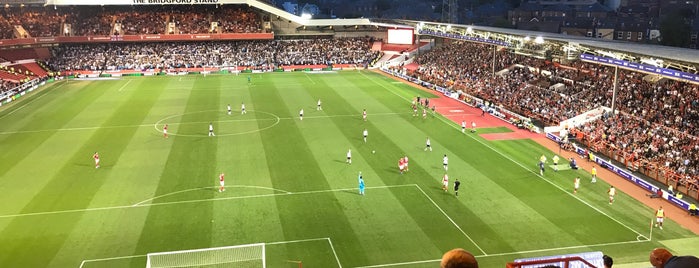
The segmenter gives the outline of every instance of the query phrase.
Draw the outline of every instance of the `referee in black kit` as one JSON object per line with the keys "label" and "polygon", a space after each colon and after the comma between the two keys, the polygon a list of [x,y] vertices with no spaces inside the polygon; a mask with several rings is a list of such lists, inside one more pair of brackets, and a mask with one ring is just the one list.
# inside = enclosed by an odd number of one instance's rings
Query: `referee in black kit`
{"label": "referee in black kit", "polygon": [[454,183],[454,191],[456,196],[458,196],[458,192],[460,184],[460,182],[457,178]]}

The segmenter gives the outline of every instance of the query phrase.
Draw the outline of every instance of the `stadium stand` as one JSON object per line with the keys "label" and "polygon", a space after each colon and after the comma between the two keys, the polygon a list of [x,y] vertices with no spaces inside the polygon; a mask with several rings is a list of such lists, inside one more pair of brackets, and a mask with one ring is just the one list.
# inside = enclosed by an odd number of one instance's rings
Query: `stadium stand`
{"label": "stadium stand", "polygon": [[49,63],[53,70],[65,71],[84,70],[112,70],[180,68],[192,68],[226,66],[236,66],[259,67],[270,65],[278,66],[291,65],[320,65],[343,64],[368,64],[378,56],[380,52],[370,50],[370,43],[368,38],[341,38],[337,39],[327,39],[276,41],[197,42],[181,43],[118,44],[112,45],[101,44],[87,45],[69,45],[53,48],[52,52],[54,57]]}
{"label": "stadium stand", "polygon": [[[545,125],[558,125],[561,121],[603,105],[611,108],[613,69],[582,62],[575,62],[568,67],[546,61],[502,52],[498,52],[495,65],[496,75],[491,74],[492,49],[487,45],[454,41],[420,56],[418,60],[420,66],[414,71],[404,70],[412,76],[456,91],[460,90],[541,122]],[[576,130],[579,140],[597,152],[612,156],[633,170],[639,170],[648,173],[692,196],[697,196],[699,170],[695,167],[699,160],[699,102],[697,98],[699,91],[696,85],[683,82],[664,79],[652,81],[645,79],[646,74],[622,70],[620,74],[616,107],[622,114],[612,121],[609,115],[587,124]],[[557,88],[553,86],[559,83],[565,86]]]}
{"label": "stadium stand", "polygon": [[[0,11],[0,39],[6,39],[36,37],[111,35],[171,34],[223,33],[257,33],[262,32],[260,15],[250,8],[236,5],[208,6],[166,6],[130,7],[54,7],[9,7]],[[15,29],[18,25],[27,32],[24,36],[16,36]],[[171,22],[175,27],[168,27]]]}

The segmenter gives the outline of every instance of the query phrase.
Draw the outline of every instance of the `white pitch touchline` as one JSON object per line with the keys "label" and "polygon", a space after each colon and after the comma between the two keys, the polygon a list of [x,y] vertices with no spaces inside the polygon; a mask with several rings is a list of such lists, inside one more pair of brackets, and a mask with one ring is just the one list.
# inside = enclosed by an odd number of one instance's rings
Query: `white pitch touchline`
{"label": "white pitch touchline", "polygon": [[[259,198],[286,195],[298,195],[333,192],[350,191],[356,190],[358,188],[345,188],[339,189],[320,190],[288,193],[284,194],[268,194],[244,196],[224,197],[218,198],[198,199],[168,202],[144,204],[136,206],[128,205],[105,207],[90,208],[66,210],[52,211],[38,212],[14,214],[4,215],[0,215],[0,218],[10,218],[30,216],[36,216],[57,214],[74,213],[96,211],[133,208],[138,208],[159,206],[168,205],[194,203],[217,201],[222,201],[239,199]],[[410,187],[414,187],[413,183],[404,185],[391,185],[381,186],[365,187],[368,189],[382,189],[387,188]]]}
{"label": "white pitch touchline", "polygon": [[316,82],[312,79],[311,78],[305,71],[304,74],[308,79],[309,80],[314,84],[316,84]]}
{"label": "white pitch touchline", "polygon": [[[1,119],[14,113],[18,111],[26,106],[43,97],[44,96],[49,94],[49,92],[46,92],[46,93],[42,95],[37,97],[26,103],[14,110],[0,117],[0,119]],[[50,90],[56,90],[66,84],[64,83],[63,83],[54,88]],[[48,90],[48,88],[46,89],[42,89],[44,90]]]}
{"label": "white pitch touchline", "polygon": [[118,89],[118,92],[120,92],[132,81],[134,80],[128,80],[125,84]]}
{"label": "white pitch touchline", "polygon": [[[517,255],[531,253],[536,253],[554,251],[570,249],[582,248],[595,247],[606,246],[635,243],[648,242],[649,240],[643,241],[631,241],[617,242],[605,243],[590,245],[585,245],[564,247],[533,250],[522,251],[514,252],[498,253],[486,255],[477,255],[474,257],[479,258],[492,257],[512,255]],[[408,265],[424,263],[439,262],[442,260],[440,259],[434,259],[430,260],[426,260],[407,262],[391,263],[374,265],[355,267],[358,268],[371,268],[386,267]]]}
{"label": "white pitch touchline", "polygon": [[[131,206],[138,206],[149,201],[150,201],[167,196],[192,191],[204,189],[217,188],[220,186],[212,186],[210,187],[202,187],[183,190],[169,193],[153,197],[137,203]],[[254,188],[265,189],[282,192],[287,194],[291,194],[291,192],[273,188],[260,186],[236,185],[232,185],[227,187]]]}
{"label": "white pitch touchline", "polygon": [[414,184],[427,199],[445,216],[462,234],[468,238],[470,242],[474,244],[481,252],[482,253],[487,256],[488,255],[471,237],[453,220],[436,202],[428,195],[424,191],[419,185],[415,184]]}
{"label": "white pitch touchline", "polygon": [[[637,235],[648,239],[648,238],[630,227],[597,208],[573,194],[540,175],[537,172],[527,168],[526,166],[518,162],[501,152],[487,144],[477,139],[470,135],[466,136],[470,138],[495,152],[533,174],[539,177],[550,184],[583,203],[584,204],[603,215],[616,222],[626,228],[637,234]],[[373,82],[381,86],[398,97],[402,98],[408,102],[411,102],[406,97],[401,96],[385,86],[377,82],[373,79],[367,76],[362,73],[362,75],[366,77]],[[460,128],[451,122],[447,121],[442,117],[436,117],[440,120],[455,129],[460,130]]]}
{"label": "white pitch touchline", "polygon": [[[35,133],[53,131],[70,131],[93,130],[102,129],[121,128],[144,127],[149,127],[154,125],[151,122],[150,124],[128,125],[107,126],[87,127],[62,128],[54,129],[30,130],[0,132],[0,135],[7,135],[25,133]],[[237,122],[259,121],[276,120],[275,118],[267,118],[265,119],[247,119],[237,120],[233,119],[229,120],[212,121],[168,123],[168,125],[200,124],[214,122],[218,123]],[[359,117],[359,114],[347,114],[343,115],[336,115],[314,116],[309,116],[303,118],[305,119],[334,118],[337,117]],[[408,113],[376,113],[371,116],[383,116],[407,114]],[[280,116],[279,120],[294,120],[298,117],[291,117],[281,118]]]}
{"label": "white pitch touchline", "polygon": [[[94,259],[83,260],[80,265],[79,267],[82,268],[85,263],[92,262],[106,261],[113,260],[122,259],[126,259],[138,257],[147,257],[147,254],[143,254],[141,255],[134,255],[114,257]],[[325,237],[327,238],[319,238],[303,239],[297,240],[281,241],[265,243],[263,244],[268,245],[285,244],[296,243],[300,243],[304,242],[315,241],[326,240],[330,242],[330,245],[332,249],[332,243],[331,243],[329,238]],[[339,265],[339,260],[338,263]]]}

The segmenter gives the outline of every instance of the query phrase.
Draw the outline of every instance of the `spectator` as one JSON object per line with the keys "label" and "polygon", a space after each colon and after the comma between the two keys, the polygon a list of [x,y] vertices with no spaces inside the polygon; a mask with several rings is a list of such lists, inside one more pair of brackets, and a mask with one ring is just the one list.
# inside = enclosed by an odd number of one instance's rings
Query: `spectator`
{"label": "spectator", "polygon": [[577,163],[575,159],[571,157],[570,160],[570,161],[569,165],[571,169],[576,170],[578,169]]}
{"label": "spectator", "polygon": [[612,268],[613,264],[613,260],[610,256],[606,255],[603,255],[603,260],[604,268]]}
{"label": "spectator", "polygon": [[651,199],[654,198],[661,198],[663,197],[663,193],[661,189],[659,187],[658,189],[655,193],[647,194],[647,197],[648,195]]}
{"label": "spectator", "polygon": [[661,248],[655,248],[650,252],[649,260],[652,266],[658,268],[694,268],[699,267],[699,258],[692,256],[673,256],[667,249]]}
{"label": "spectator", "polygon": [[478,268],[478,263],[474,256],[469,252],[465,250],[460,248],[456,248],[449,251],[444,254],[441,261],[440,268]]}
{"label": "spectator", "polygon": [[378,53],[370,49],[370,43],[367,38],[337,38],[331,39],[280,41],[276,40],[262,41],[247,41],[164,43],[110,44],[63,45],[52,49],[53,59],[50,63],[53,69],[62,71],[75,70],[136,70],[215,67],[226,66],[245,66],[253,68],[270,69],[274,66],[289,65],[367,64],[377,57]]}

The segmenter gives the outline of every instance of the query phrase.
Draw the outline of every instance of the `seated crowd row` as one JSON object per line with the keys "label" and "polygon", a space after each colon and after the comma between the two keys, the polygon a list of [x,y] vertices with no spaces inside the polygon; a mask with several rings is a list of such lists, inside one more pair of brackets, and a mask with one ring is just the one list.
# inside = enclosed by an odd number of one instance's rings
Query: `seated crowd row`
{"label": "seated crowd row", "polygon": [[[565,66],[538,59],[516,55],[505,51],[496,51],[495,63],[497,75],[492,75],[493,51],[491,46],[466,42],[456,41],[434,49],[418,58],[419,68],[413,71],[401,70],[416,78],[481,98],[496,105],[543,122],[547,125],[558,125],[561,121],[601,106],[612,107],[614,68],[577,61]],[[669,182],[689,190],[698,190],[699,172],[699,87],[693,84],[665,79],[658,81],[647,81],[646,74],[624,70],[620,70],[618,84],[616,108],[620,115],[616,117],[606,116],[578,127],[587,143],[594,144],[595,149],[610,151],[623,155],[627,162],[655,166],[658,171],[676,174]],[[551,87],[559,83],[565,87]]]}
{"label": "seated crowd row", "polygon": [[19,86],[19,83],[8,80],[6,80],[0,79],[0,95],[1,95],[5,92],[18,86]]}
{"label": "seated crowd row", "polygon": [[250,41],[196,42],[182,43],[153,43],[66,45],[52,48],[52,58],[49,63],[52,69],[57,71],[96,70],[134,70],[185,68],[227,67],[243,66],[257,69],[293,65],[315,65],[348,64],[364,65],[371,62],[379,56],[379,52],[371,50],[371,40],[367,38],[339,38],[333,39]]}
{"label": "seated crowd row", "polygon": [[[6,8],[0,11],[0,39],[7,39],[33,37],[74,36],[91,36],[153,34],[191,34],[214,33],[257,33],[262,32],[262,16],[249,7],[241,5],[200,5],[180,6],[162,5],[164,6],[72,7],[40,7]],[[21,25],[27,32],[27,36],[16,36],[14,31],[15,25]],[[174,23],[175,28],[168,28],[168,23]]]}

